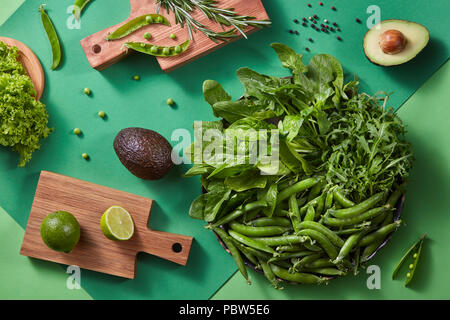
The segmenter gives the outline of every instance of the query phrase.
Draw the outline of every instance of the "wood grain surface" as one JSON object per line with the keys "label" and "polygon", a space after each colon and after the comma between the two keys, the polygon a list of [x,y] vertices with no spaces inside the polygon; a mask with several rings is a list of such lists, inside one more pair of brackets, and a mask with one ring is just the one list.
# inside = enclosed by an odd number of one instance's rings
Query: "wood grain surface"
{"label": "wood grain surface", "polygon": [[45,81],[44,72],[42,67],[38,59],[31,49],[23,43],[17,40],[10,38],[0,37],[0,41],[4,42],[9,46],[16,46],[19,50],[19,60],[22,64],[30,77],[36,91],[36,100],[39,100],[41,98],[44,88]]}
{"label": "wood grain surface", "polygon": [[[126,21],[96,33],[82,40],[81,44],[89,62],[94,69],[102,70],[121,60],[133,51],[123,47],[124,43],[130,41],[147,42],[144,38],[144,34],[147,32],[151,33],[152,37],[148,42],[154,44],[162,46],[171,46],[180,44],[189,38],[187,29],[175,23],[175,19],[172,13],[169,14],[161,9],[160,14],[164,15],[171,22],[171,27],[156,24],[148,25],[133,33],[121,39],[110,41],[105,40],[106,36],[111,33],[119,27],[135,17],[150,13],[156,13],[157,7],[155,0],[129,0],[131,9],[130,17]],[[182,54],[172,57],[158,57],[157,60],[164,72],[169,72],[209,53],[225,45],[242,37],[241,35],[228,42],[222,42],[216,43],[199,31],[194,34],[194,41],[191,41],[189,49]],[[252,16],[259,20],[264,20],[269,19],[261,0],[218,0],[220,8],[232,8],[241,15],[245,15]],[[197,10],[191,15],[205,25],[217,31],[222,31],[221,27],[210,20]],[[247,34],[259,29],[250,27],[245,30]],[[172,33],[176,35],[176,39],[169,39]]]}
{"label": "wood grain surface", "polygon": [[[71,265],[76,265],[83,268],[131,279],[135,277],[137,257],[137,252],[145,252],[182,265],[186,265],[193,239],[192,237],[151,230],[148,226],[148,221],[153,202],[153,200],[110,188],[50,172],[42,171],[40,177],[20,252],[23,255],[35,258]],[[40,228],[43,219],[49,214],[59,210],[68,211],[74,215],[80,224],[81,230],[80,240],[72,252],[68,254],[54,251],[47,247],[41,239]],[[104,211],[114,205],[119,205],[126,209],[132,216],[135,226],[135,233],[129,241],[112,241],[105,237],[100,228],[100,220]]]}

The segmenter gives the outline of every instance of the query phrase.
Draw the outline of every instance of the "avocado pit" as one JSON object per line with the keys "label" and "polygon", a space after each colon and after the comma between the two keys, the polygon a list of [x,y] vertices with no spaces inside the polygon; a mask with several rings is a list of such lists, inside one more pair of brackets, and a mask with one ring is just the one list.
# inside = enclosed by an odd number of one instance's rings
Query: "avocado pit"
{"label": "avocado pit", "polygon": [[390,29],[392,30],[387,30],[380,35],[379,43],[381,48],[384,53],[389,54],[397,54],[403,51],[407,44],[407,40],[403,33],[397,30]]}

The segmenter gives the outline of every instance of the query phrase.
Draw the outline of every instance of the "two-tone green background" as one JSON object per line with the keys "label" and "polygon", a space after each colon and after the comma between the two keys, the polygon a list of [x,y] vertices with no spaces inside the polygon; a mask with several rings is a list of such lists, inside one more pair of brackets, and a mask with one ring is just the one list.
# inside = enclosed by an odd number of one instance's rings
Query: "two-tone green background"
{"label": "two-tone green background", "polygon": [[[169,74],[164,74],[153,58],[136,54],[99,73],[89,66],[79,43],[82,38],[124,20],[129,14],[128,0],[94,0],[83,14],[80,29],[69,29],[66,25],[73,0],[46,0],[47,8],[63,42],[64,60],[60,70],[50,72],[51,54],[37,11],[40,1],[2,0],[0,13],[0,35],[15,38],[27,44],[38,56],[46,73],[46,88],[42,99],[50,112],[50,123],[55,129],[26,168],[17,168],[17,155],[0,146],[0,206],[5,210],[0,210],[0,299],[209,299],[437,299],[450,299],[450,256],[448,249],[450,242],[450,218],[446,216],[450,207],[450,100],[449,38],[445,25],[450,8],[449,1],[439,0],[428,3],[417,1],[325,1],[322,8],[317,2],[292,0],[262,0],[274,24],[271,28],[257,32],[247,40],[240,40]],[[268,45],[274,41],[286,43],[305,55],[305,60],[318,53],[330,53],[341,61],[349,79],[357,74],[365,91],[372,93],[382,90],[393,94],[389,104],[397,109],[409,130],[408,139],[413,143],[416,160],[412,173],[404,213],[405,224],[397,232],[387,247],[379,252],[372,262],[381,268],[381,290],[369,290],[366,285],[367,275],[363,269],[357,276],[350,275],[332,282],[327,286],[288,286],[282,291],[273,290],[261,275],[251,272],[252,285],[248,286],[238,273],[232,260],[223,250],[210,232],[204,229],[201,222],[190,219],[187,214],[191,200],[199,194],[199,180],[181,178],[189,165],[178,166],[163,180],[152,182],[142,181],[128,173],[115,156],[112,145],[115,134],[124,127],[137,126],[153,129],[170,139],[174,129],[183,128],[192,131],[193,120],[213,120],[209,106],[202,100],[201,85],[204,79],[217,79],[236,98],[243,92],[234,72],[238,67],[247,66],[265,74],[287,75]],[[48,170],[152,198],[156,201],[150,224],[151,228],[195,236],[188,266],[183,267],[149,255],[139,254],[136,279],[128,280],[82,269],[80,290],[67,290],[65,266],[20,256],[19,251],[40,170]],[[382,68],[369,63],[362,52],[362,38],[366,30],[367,6],[376,4],[381,9],[381,19],[399,18],[418,22],[427,26],[431,34],[430,45],[412,62],[395,68]],[[405,289],[401,280],[392,281],[389,276],[402,253],[424,232],[429,235],[414,284]],[[335,35],[319,33],[291,22],[315,14],[340,24],[342,41],[338,41]],[[70,133],[75,126],[83,129],[84,136],[79,138]],[[175,108],[168,107],[164,101],[170,96],[178,103]],[[101,109],[109,115],[105,122],[95,115]],[[90,98],[81,93],[84,87],[90,87],[93,94]],[[90,153],[91,161],[85,162],[80,155],[84,152]],[[131,80],[134,74],[141,75],[141,82]],[[288,34],[289,29],[299,30],[300,35]],[[362,20],[364,24],[355,23],[356,16]],[[307,46],[312,50],[308,53],[303,49]],[[329,10],[335,4],[337,11]],[[306,41],[310,37],[314,39],[313,43]],[[310,2],[313,8],[305,6]]]}

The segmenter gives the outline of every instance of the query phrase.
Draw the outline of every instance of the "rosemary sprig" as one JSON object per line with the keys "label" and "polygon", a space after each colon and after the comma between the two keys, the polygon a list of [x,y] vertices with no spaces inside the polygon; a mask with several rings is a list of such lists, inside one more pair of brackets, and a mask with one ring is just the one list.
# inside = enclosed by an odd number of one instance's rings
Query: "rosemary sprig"
{"label": "rosemary sprig", "polygon": [[[239,15],[231,8],[225,9],[219,8],[217,0],[156,0],[158,7],[158,13],[161,8],[166,9],[168,13],[173,11],[176,23],[187,27],[190,38],[193,40],[193,32],[200,31],[215,42],[222,41],[226,41],[232,38],[237,37],[239,32],[243,37],[247,38],[244,29],[249,26],[258,27],[265,27],[271,24],[271,20],[255,20],[256,17]],[[195,9],[199,9],[208,19],[214,21],[222,27],[232,27],[231,29],[218,32],[212,30],[207,26],[193,18],[191,14]]]}

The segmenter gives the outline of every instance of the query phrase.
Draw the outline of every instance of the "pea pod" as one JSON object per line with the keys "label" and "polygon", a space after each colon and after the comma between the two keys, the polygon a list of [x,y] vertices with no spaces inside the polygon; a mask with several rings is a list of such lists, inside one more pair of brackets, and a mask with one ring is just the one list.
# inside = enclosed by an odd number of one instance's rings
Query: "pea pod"
{"label": "pea pod", "polygon": [[333,194],[334,200],[336,200],[342,207],[347,208],[355,206],[355,203],[344,196],[344,194],[339,190],[335,190]]}
{"label": "pea pod", "polygon": [[272,270],[275,275],[280,278],[284,280],[300,283],[305,284],[319,284],[323,283],[327,281],[327,279],[325,278],[310,274],[306,273],[291,273],[287,270],[277,266],[278,265],[270,264]]}
{"label": "pea pod", "polygon": [[296,258],[308,256],[314,254],[314,252],[313,252],[305,250],[303,251],[287,253],[281,253],[279,256],[270,258],[268,261],[269,263],[271,262]]}
{"label": "pea pod", "polygon": [[254,227],[277,226],[288,227],[292,226],[291,222],[287,219],[282,217],[263,217],[255,220],[249,221],[247,224]]}
{"label": "pea pod", "polygon": [[341,276],[346,274],[346,272],[342,270],[340,270],[336,268],[326,267],[322,267],[324,268],[302,268],[301,271],[304,272],[313,273],[330,276]]}
{"label": "pea pod", "polygon": [[337,257],[333,262],[333,263],[338,264],[340,264],[349,254],[357,245],[358,243],[361,239],[368,231],[369,230],[363,230],[348,237],[341,249]]}
{"label": "pea pod", "polygon": [[127,48],[146,54],[159,57],[169,57],[176,56],[188,50],[190,43],[189,39],[179,45],[166,47],[154,45],[148,43],[138,42],[127,42],[123,45]]}
{"label": "pea pod", "polygon": [[251,262],[257,267],[259,263],[257,257],[251,252],[242,244],[235,240],[236,239],[231,238],[231,239],[233,243],[240,252]]}
{"label": "pea pod", "polygon": [[77,21],[79,21],[81,14],[81,13],[86,6],[91,0],[76,0],[76,2],[74,4],[73,11],[73,15]]}
{"label": "pea pod", "polygon": [[309,268],[321,268],[330,267],[334,267],[334,265],[332,261],[328,258],[320,258],[316,260],[308,263],[304,265],[304,267]]}
{"label": "pea pod", "polygon": [[387,201],[387,203],[386,205],[390,208],[395,208],[396,205],[399,199],[405,191],[406,183],[403,183],[391,194]]}
{"label": "pea pod", "polygon": [[305,217],[304,216],[304,221],[314,221],[315,216],[315,214],[316,216],[314,207],[310,205],[311,206],[308,206]]}
{"label": "pea pod", "polygon": [[401,220],[398,220],[375,231],[369,234],[362,238],[359,244],[361,246],[366,246],[372,243],[378,239],[384,239],[388,234],[392,232],[401,224]]}
{"label": "pea pod", "polygon": [[222,217],[216,222],[209,226],[208,228],[213,227],[217,227],[224,224],[228,223],[231,221],[236,219],[241,216],[245,213],[249,211],[256,210],[267,206],[267,203],[264,201],[257,201],[246,204],[243,208],[240,207],[236,209],[230,213]]}
{"label": "pea pod", "polygon": [[254,227],[241,224],[235,221],[231,221],[229,224],[230,228],[244,235],[255,237],[266,236],[279,235],[284,233],[289,230],[291,228],[276,226]]}
{"label": "pea pod", "polygon": [[40,11],[42,23],[50,43],[52,52],[52,58],[53,60],[51,68],[53,70],[57,68],[60,65],[61,61],[62,54],[60,42],[57,34],[53,24],[43,7],[43,5],[40,6]]}
{"label": "pea pod", "polygon": [[288,245],[295,244],[299,244],[305,241],[302,237],[295,235],[284,235],[286,236],[265,237],[258,237],[252,238],[255,240],[259,242],[261,242],[270,247],[271,246]]}
{"label": "pea pod", "polygon": [[244,244],[255,249],[263,251],[269,253],[273,254],[274,256],[278,256],[279,254],[271,248],[262,242],[248,237],[232,230],[227,231],[231,237]]}
{"label": "pea pod", "polygon": [[157,14],[146,14],[135,18],[127,22],[118,28],[106,37],[106,40],[115,40],[120,39],[134,32],[147,25],[152,24],[163,24],[170,27],[170,22],[164,16]]}
{"label": "pea pod", "polygon": [[279,203],[288,198],[293,194],[303,191],[312,187],[316,184],[322,179],[320,178],[308,178],[304,180],[303,180],[292,185],[286,188],[279,193],[277,199],[277,203]]}
{"label": "pea pod", "polygon": [[370,209],[374,206],[381,200],[384,198],[385,194],[384,192],[380,192],[371,197],[364,201],[354,206],[347,208],[335,210],[329,210],[330,213],[337,218],[343,218],[341,219],[348,218],[352,218],[357,216],[365,212]]}
{"label": "pea pod", "polygon": [[323,220],[325,224],[326,224],[333,227],[340,227],[349,226],[357,224],[366,220],[369,220],[389,210],[388,208],[383,206],[383,207],[374,208],[359,215],[351,218],[342,219],[338,218],[334,218],[327,216],[325,216]]}
{"label": "pea pod", "polygon": [[247,271],[243,260],[238,250],[235,245],[234,245],[230,236],[223,230],[219,228],[214,229],[214,230],[224,242],[228,248],[237,265],[239,270],[244,277],[250,285],[250,280],[249,280]]}
{"label": "pea pod", "polygon": [[329,229],[325,226],[317,222],[311,221],[305,221],[300,224],[300,229],[312,229],[322,233],[323,234],[336,246],[340,248],[344,245],[344,240],[343,240],[335,233]]}
{"label": "pea pod", "polygon": [[299,231],[298,224],[299,226],[300,220],[300,214],[297,200],[295,194],[292,194],[289,198],[289,207],[290,217],[294,231],[297,232]]}
{"label": "pea pod", "polygon": [[293,272],[299,271],[299,269],[305,265],[306,265],[315,261],[321,257],[323,255],[320,253],[315,253],[305,256],[301,259],[297,259],[297,260],[293,265],[291,269],[291,271],[295,271]]}
{"label": "pea pod", "polygon": [[283,288],[279,288],[278,285],[279,281],[277,280],[275,275],[272,270],[272,269],[268,263],[264,259],[260,258],[258,258],[260,264],[263,270],[265,276],[274,287],[274,288],[278,289],[282,289]]}
{"label": "pea pod", "polygon": [[408,250],[403,256],[396,266],[393,272],[392,276],[393,280],[399,270],[406,260],[413,252],[417,250],[417,252],[413,255],[414,259],[413,266],[410,270],[409,273],[409,277],[407,277],[405,284],[406,287],[411,281],[412,280],[416,270],[418,261],[419,260],[422,249],[423,243],[426,237],[425,233],[413,246],[408,249]]}
{"label": "pea pod", "polygon": [[325,251],[331,259],[335,259],[337,257],[338,253],[335,247],[334,246],[326,236],[320,232],[313,229],[303,229],[296,234],[299,236],[307,236],[318,242],[319,244]]}

